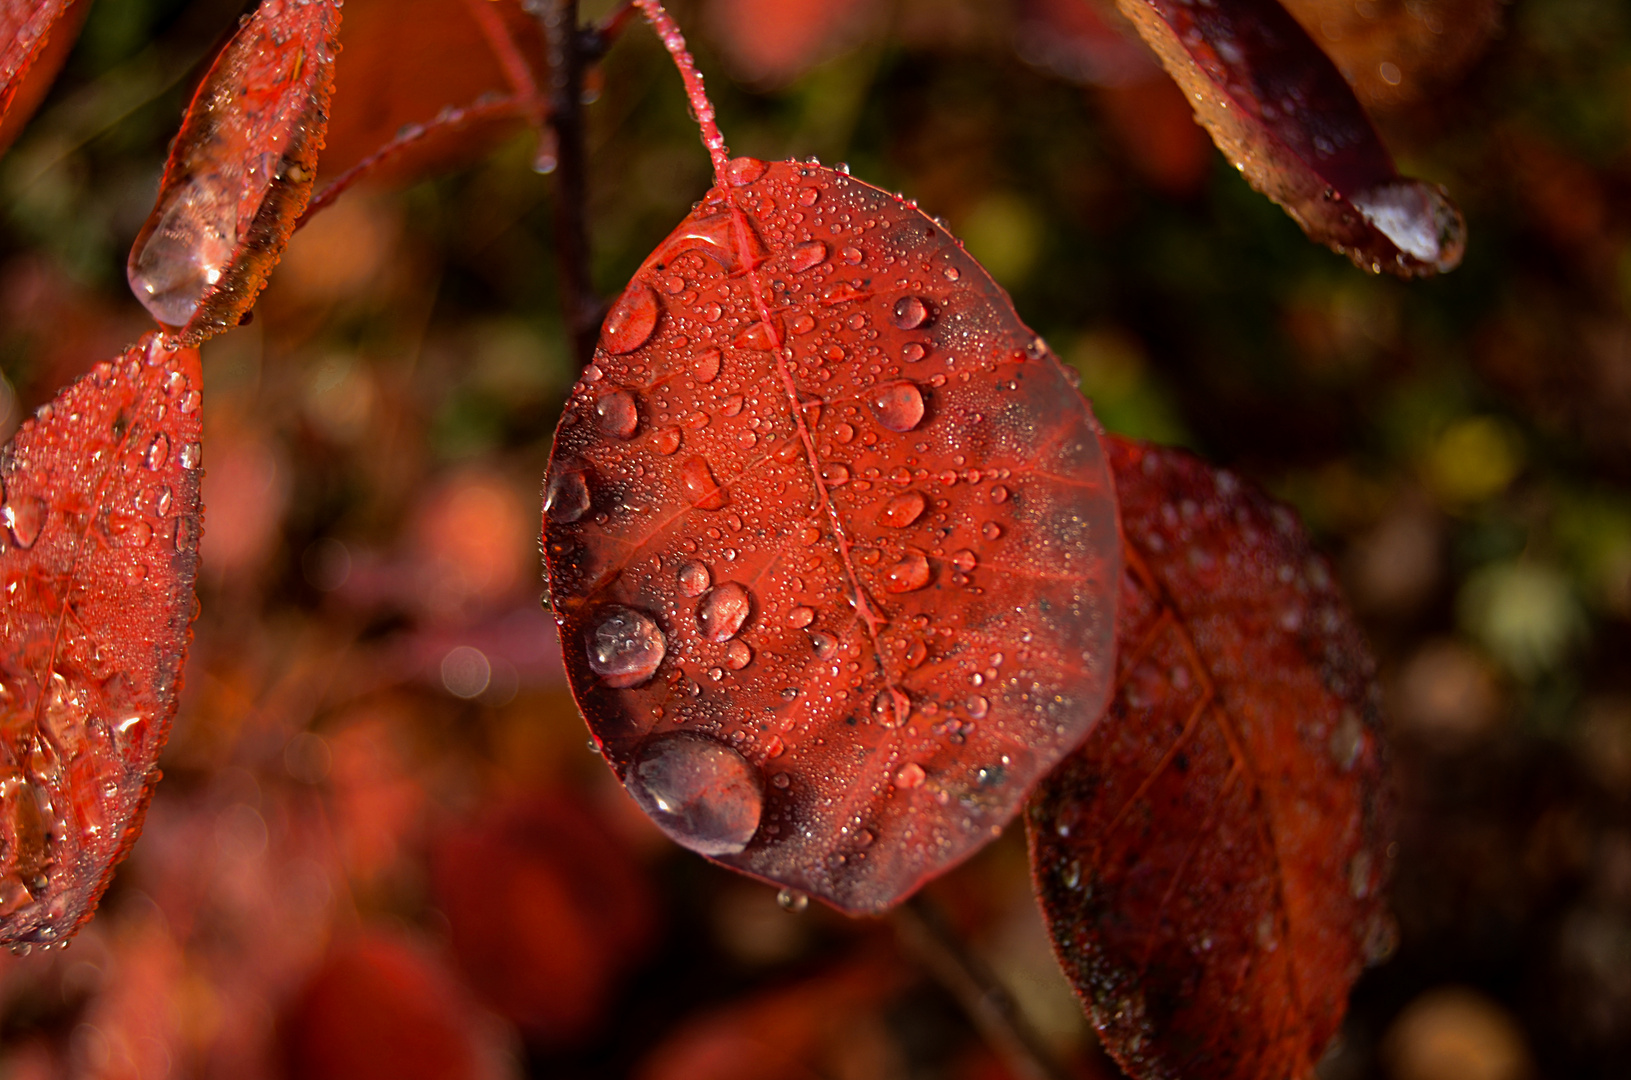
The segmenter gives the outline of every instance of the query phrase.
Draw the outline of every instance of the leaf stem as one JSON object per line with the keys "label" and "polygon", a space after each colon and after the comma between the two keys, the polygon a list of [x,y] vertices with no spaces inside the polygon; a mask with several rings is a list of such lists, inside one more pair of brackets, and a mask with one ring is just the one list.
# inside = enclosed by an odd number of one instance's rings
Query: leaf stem
{"label": "leaf stem", "polygon": [[701,133],[701,138],[711,157],[716,183],[720,187],[728,187],[727,171],[729,153],[716,121],[714,108],[705,91],[703,80],[688,49],[682,32],[658,0],[633,0],[669,52],[683,80],[690,103]]}
{"label": "leaf stem", "polygon": [[1072,1080],[1072,1074],[1060,1064],[1051,1050],[1017,1010],[1011,998],[984,963],[957,937],[936,905],[919,893],[897,908],[891,918],[906,951],[948,992],[955,998],[987,1044],[1001,1056],[1013,1074],[1021,1080]]}
{"label": "leaf stem", "polygon": [[540,146],[537,169],[555,174],[554,226],[557,276],[567,328],[578,364],[587,364],[596,344],[602,306],[590,276],[587,216],[587,159],[582,103],[584,40],[578,25],[578,0],[546,0],[536,7],[545,37],[549,63],[550,137]]}

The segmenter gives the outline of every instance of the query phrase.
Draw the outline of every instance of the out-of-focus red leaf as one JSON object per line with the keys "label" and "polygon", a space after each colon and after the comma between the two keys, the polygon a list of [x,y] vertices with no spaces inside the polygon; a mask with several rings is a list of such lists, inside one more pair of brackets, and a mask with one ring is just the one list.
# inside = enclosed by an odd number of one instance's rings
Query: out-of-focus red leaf
{"label": "out-of-focus red leaf", "polygon": [[848,1080],[879,1080],[901,1074],[898,1055],[883,1019],[889,999],[901,989],[903,966],[876,961],[852,964],[793,986],[757,995],[752,999],[690,1021],[649,1055],[634,1073],[639,1080],[783,1080],[807,1077],[842,1077]]}
{"label": "out-of-focus red leaf", "polygon": [[1423,98],[1428,92],[1460,77],[1479,57],[1499,27],[1502,3],[1492,0],[1282,0],[1286,8],[1330,56],[1366,107],[1397,107]]}
{"label": "out-of-focus red leaf", "polygon": [[489,1005],[533,1034],[557,1043],[594,1034],[618,978],[649,944],[655,927],[655,906],[649,887],[627,851],[580,804],[559,795],[520,802],[471,826],[446,832],[433,847],[430,862],[434,900],[449,919],[454,954],[469,983]]}
{"label": "out-of-focus red leaf", "polygon": [[[515,104],[516,90],[466,0],[348,0],[341,40],[344,50],[335,75],[335,98],[320,172],[327,183],[397,140],[405,132],[412,134],[370,172],[373,179],[400,181],[477,157],[527,124],[527,112]],[[536,21],[523,10],[518,0],[481,0],[497,12],[517,49],[536,72],[544,72],[544,50]]]}
{"label": "out-of-focus red leaf", "polygon": [[1094,723],[1108,691],[1119,553],[1113,492],[1090,411],[1044,343],[1019,320],[1005,294],[943,229],[901,199],[819,165],[741,160],[647,260],[610,311],[593,362],[573,390],[555,438],[544,521],[551,589],[573,691],[606,758],[632,794],[674,839],[733,868],[815,895],[853,913],[883,910],[986,843],[1017,810],[1030,788]]}
{"label": "out-of-focus red leaf", "polygon": [[195,350],[170,348],[153,334],[115,361],[99,365],[24,424],[1,455],[0,563],[4,650],[0,661],[0,942],[48,944],[65,938],[91,914],[119,859],[138,833],[176,701],[191,619],[201,512],[198,493],[201,377]]}
{"label": "out-of-focus red leaf", "polygon": [[1340,1024],[1349,989],[1365,964],[1390,947],[1391,924],[1382,895],[1391,862],[1374,666],[1323,558],[1314,553],[1292,512],[1185,453],[1108,438],[1129,550],[1118,632],[1117,694],[1103,722],[1041,787],[1026,813],[1035,882],[1059,957],[1112,1055],[1135,1077],[1306,1078]]}
{"label": "out-of-focus red leaf", "polygon": [[855,0],[711,0],[707,12],[707,25],[735,71],[745,79],[762,84],[773,85],[789,82],[823,59],[873,10],[873,5]]}
{"label": "out-of-focus red leaf", "polygon": [[166,165],[155,207],[135,240],[126,269],[136,297],[162,325],[181,328],[181,339],[192,344],[238,325],[265,284],[311,194],[318,153],[323,144],[340,19],[340,0],[265,0],[221,52],[193,98]]}
{"label": "out-of-focus red leaf", "polygon": [[282,1027],[289,1076],[312,1080],[477,1080],[494,1075],[489,1051],[472,1022],[471,1009],[450,973],[405,940],[372,932],[337,945],[285,1015]]}
{"label": "out-of-focus red leaf", "polygon": [[1410,277],[1447,271],[1459,264],[1465,246],[1465,225],[1459,210],[1440,187],[1398,175],[1391,158],[1342,75],[1277,0],[1216,0],[1203,6],[1176,0],[1118,0],[1119,7],[1134,23],[1192,102],[1197,116],[1223,152],[1256,188],[1284,207],[1310,237],[1350,256],[1359,267]]}
{"label": "out-of-focus red leaf", "polygon": [[89,0],[0,0],[0,154],[10,146],[39,106],[76,41],[90,6]]}

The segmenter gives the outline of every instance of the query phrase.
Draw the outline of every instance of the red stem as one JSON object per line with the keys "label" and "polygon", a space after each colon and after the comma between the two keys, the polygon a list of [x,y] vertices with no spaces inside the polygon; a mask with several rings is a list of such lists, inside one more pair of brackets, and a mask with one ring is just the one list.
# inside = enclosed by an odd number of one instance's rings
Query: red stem
{"label": "red stem", "polygon": [[705,92],[703,80],[687,47],[683,34],[658,0],[633,0],[670,54],[682,78],[705,145],[712,160],[716,183],[721,187],[728,187],[727,167],[729,160],[728,149],[716,123],[714,109]]}

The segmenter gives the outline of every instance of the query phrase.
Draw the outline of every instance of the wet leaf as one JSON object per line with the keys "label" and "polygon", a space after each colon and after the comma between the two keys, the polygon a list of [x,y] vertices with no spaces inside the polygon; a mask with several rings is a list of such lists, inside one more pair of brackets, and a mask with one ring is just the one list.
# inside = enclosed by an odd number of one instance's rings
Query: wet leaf
{"label": "wet leaf", "polygon": [[76,40],[89,8],[89,0],[0,0],[0,78],[0,152],[9,147],[42,100]]}
{"label": "wet leaf", "polygon": [[1390,948],[1392,928],[1382,895],[1391,863],[1377,689],[1372,661],[1330,574],[1290,511],[1185,453],[1109,438],[1128,550],[1119,623],[1116,695],[1104,720],[1037,792],[1026,812],[1035,883],[1059,958],[1111,1053],[1134,1077],[1307,1077],[1340,1024],[1349,989],[1364,966]]}
{"label": "wet leaf", "polygon": [[1285,0],[1285,7],[1332,58],[1363,104],[1370,108],[1398,107],[1418,100],[1459,78],[1478,59],[1500,26],[1501,3],[1496,0],[1374,0],[1362,4],[1352,0]]}
{"label": "wet leaf", "polygon": [[199,503],[200,370],[195,350],[171,350],[157,334],[73,384],[20,429],[0,459],[5,500],[0,505],[0,565],[5,648],[0,663],[0,942],[50,944],[64,939],[91,914],[117,863],[138,833],[177,698],[191,615],[201,514]]}
{"label": "wet leaf", "polygon": [[180,328],[182,340],[193,344],[238,324],[255,302],[311,195],[318,153],[323,144],[340,17],[340,0],[265,0],[221,52],[192,100],[168,159],[155,208],[138,234],[126,267],[134,295],[162,325]]}
{"label": "wet leaf", "polygon": [[646,261],[609,312],[595,356],[567,403],[553,450],[544,521],[551,589],[574,693],[608,762],[648,813],[676,840],[727,865],[861,913],[884,909],[981,846],[1010,819],[1035,781],[1083,737],[1106,698],[1119,554],[1112,489],[1089,410],[1048,348],[1017,318],[1006,296],[952,237],[908,203],[830,168],[738,158],[721,169],[731,182],[716,187]]}
{"label": "wet leaf", "polygon": [[1465,245],[1465,225],[1459,210],[1439,186],[1397,175],[1392,159],[1342,75],[1295,20],[1274,0],[1222,0],[1195,6],[1181,0],[1117,0],[1191,100],[1197,116],[1222,151],[1252,185],[1286,209],[1310,237],[1350,256],[1361,268],[1408,277],[1445,272],[1459,264]]}

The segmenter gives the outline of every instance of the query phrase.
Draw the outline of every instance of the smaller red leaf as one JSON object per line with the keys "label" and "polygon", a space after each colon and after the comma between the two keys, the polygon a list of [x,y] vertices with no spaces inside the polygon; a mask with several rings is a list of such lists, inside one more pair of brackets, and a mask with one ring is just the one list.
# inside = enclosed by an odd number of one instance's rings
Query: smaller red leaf
{"label": "smaller red leaf", "polygon": [[91,914],[118,861],[138,833],[176,701],[191,619],[201,513],[199,504],[200,368],[196,350],[171,348],[160,335],[150,335],[116,361],[100,364],[22,426],[1,456],[0,619],[4,644],[0,658],[0,944],[62,941]]}
{"label": "smaller red leaf", "polygon": [[1465,245],[1465,223],[1459,210],[1440,187],[1401,176],[1349,85],[1304,29],[1274,0],[1218,0],[1202,5],[1179,0],[1117,0],[1191,101],[1197,116],[1222,151],[1256,188],[1285,208],[1310,237],[1348,255],[1360,267],[1410,277],[1449,271],[1459,264]]}
{"label": "smaller red leaf", "polygon": [[1106,438],[1121,501],[1127,558],[1118,623],[1118,692],[1105,718],[1039,789],[1026,813],[1035,883],[1058,956],[1112,1055],[1135,1077],[1238,1079],[1307,1077],[1341,1022],[1349,989],[1365,964],[1389,948],[1392,927],[1382,896],[1390,863],[1379,709],[1373,664],[1323,559],[1314,553],[1293,513],[1187,454]]}
{"label": "smaller red leaf", "polygon": [[181,328],[181,339],[191,345],[238,324],[255,302],[311,195],[319,150],[323,144],[340,19],[339,0],[265,0],[222,51],[194,96],[167,162],[156,206],[135,240],[126,271],[135,296],[163,326]]}
{"label": "smaller red leaf", "polygon": [[78,36],[89,8],[89,0],[0,0],[0,153],[9,146],[45,96]]}

